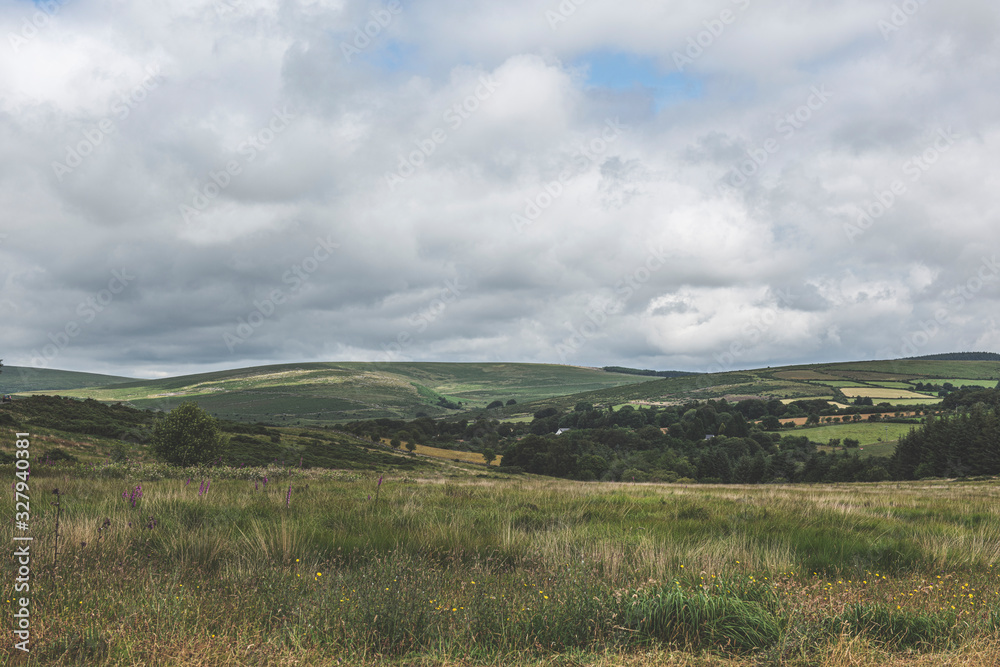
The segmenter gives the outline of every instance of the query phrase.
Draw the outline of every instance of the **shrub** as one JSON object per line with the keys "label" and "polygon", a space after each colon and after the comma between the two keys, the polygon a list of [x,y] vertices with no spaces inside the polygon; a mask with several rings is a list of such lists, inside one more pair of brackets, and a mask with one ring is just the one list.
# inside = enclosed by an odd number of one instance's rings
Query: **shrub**
{"label": "shrub", "polygon": [[192,402],[187,402],[176,408],[155,425],[152,441],[153,450],[167,462],[184,466],[211,462],[223,455],[226,441],[220,433],[216,420]]}
{"label": "shrub", "polygon": [[54,463],[62,461],[71,462],[78,462],[77,458],[58,447],[55,447],[43,453],[41,459],[43,461],[50,461]]}

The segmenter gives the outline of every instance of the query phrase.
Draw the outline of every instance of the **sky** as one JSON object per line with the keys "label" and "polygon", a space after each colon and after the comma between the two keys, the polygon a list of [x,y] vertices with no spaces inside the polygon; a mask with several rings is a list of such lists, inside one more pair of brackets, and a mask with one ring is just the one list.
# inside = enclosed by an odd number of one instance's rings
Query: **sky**
{"label": "sky", "polygon": [[0,1],[0,356],[4,363],[151,378],[272,363],[323,361],[510,361],[711,371],[801,363],[895,358],[953,351],[999,351],[1000,245],[1000,8],[985,0],[716,0],[607,2],[603,0],[389,0],[132,0]]}

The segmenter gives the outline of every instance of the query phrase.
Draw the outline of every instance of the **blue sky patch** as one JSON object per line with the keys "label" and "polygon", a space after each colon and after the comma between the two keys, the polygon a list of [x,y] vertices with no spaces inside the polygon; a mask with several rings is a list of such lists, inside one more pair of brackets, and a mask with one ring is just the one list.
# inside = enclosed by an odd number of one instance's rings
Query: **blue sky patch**
{"label": "blue sky patch", "polygon": [[701,97],[701,83],[697,78],[674,71],[666,72],[651,58],[628,53],[612,52],[593,52],[575,60],[572,65],[587,69],[587,87],[617,91],[641,90],[653,98],[656,111],[682,100]]}

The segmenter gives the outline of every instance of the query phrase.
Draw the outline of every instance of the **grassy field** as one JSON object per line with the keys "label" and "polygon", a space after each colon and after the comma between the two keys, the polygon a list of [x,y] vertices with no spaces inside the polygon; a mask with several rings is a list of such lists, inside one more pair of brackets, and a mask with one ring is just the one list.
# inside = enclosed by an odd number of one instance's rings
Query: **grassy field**
{"label": "grassy field", "polygon": [[920,377],[929,378],[962,378],[987,380],[1000,378],[1000,361],[949,361],[915,360],[892,360],[884,361],[851,362],[837,365],[838,369],[844,372],[858,371],[863,372],[876,372],[900,375],[903,380]]}
{"label": "grassy field", "polygon": [[942,385],[945,383],[951,383],[954,387],[977,386],[988,388],[992,388],[996,387],[998,383],[996,379],[980,380],[974,380],[959,378],[945,378],[933,381],[937,385]]}
{"label": "grassy field", "polygon": [[911,383],[905,382],[891,382],[883,381],[881,382],[875,382],[871,383],[873,386],[894,389],[899,389],[912,390],[913,386]]}
{"label": "grassy field", "polygon": [[[752,487],[574,483],[462,471],[386,477],[380,487],[376,475],[325,471],[214,469],[161,478],[166,469],[110,466],[81,479],[44,467],[31,477],[33,559],[31,665],[195,664],[199,665],[460,664],[729,664],[936,664],[947,659],[971,665],[996,657],[1000,585],[1000,488],[994,482]],[[55,509],[48,502],[59,487],[62,510],[58,567],[52,568]],[[8,517],[15,510],[9,493],[1,506]],[[142,496],[133,503],[126,498],[141,484]],[[12,659],[12,647],[5,643],[0,655]],[[4,536],[10,544],[12,526],[5,521]],[[4,466],[0,476],[13,479],[13,470]]]}
{"label": "grassy field", "polygon": [[861,423],[835,424],[795,429],[793,435],[805,435],[815,442],[825,443],[832,439],[841,439],[850,438],[858,440],[861,446],[871,445],[881,441],[894,443],[901,437],[920,425],[895,423]]}
{"label": "grassy field", "polygon": [[888,401],[894,406],[906,407],[926,405],[931,406],[941,403],[943,399],[935,397],[936,398],[926,398],[894,399]]}

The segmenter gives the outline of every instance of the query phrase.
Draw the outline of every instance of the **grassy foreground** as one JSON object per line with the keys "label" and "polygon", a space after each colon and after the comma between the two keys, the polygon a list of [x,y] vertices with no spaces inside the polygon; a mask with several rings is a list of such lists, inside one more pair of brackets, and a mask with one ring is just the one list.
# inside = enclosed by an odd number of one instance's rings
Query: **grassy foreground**
{"label": "grassy foreground", "polygon": [[[3,664],[83,665],[576,664],[796,664],[997,664],[1000,619],[1000,490],[995,481],[821,486],[712,486],[591,484],[501,476],[497,473],[387,477],[317,470],[211,469],[170,479],[158,465],[129,468],[117,464],[72,477],[43,466],[32,478],[32,651],[28,661],[6,641],[0,649]],[[62,497],[58,567],[52,567],[55,487]],[[4,583],[4,603],[13,611],[13,574]],[[0,505],[13,517],[12,493]],[[3,466],[0,474],[13,481],[13,469]],[[15,531],[5,522],[8,545]]]}

